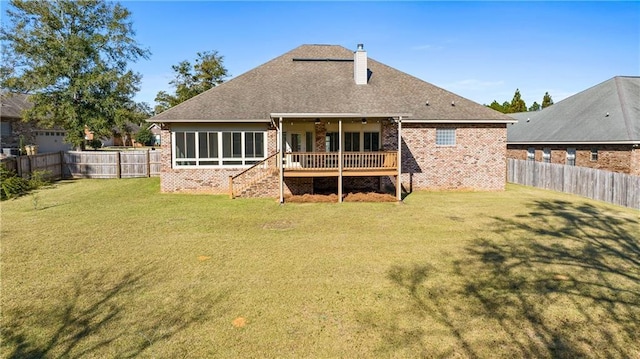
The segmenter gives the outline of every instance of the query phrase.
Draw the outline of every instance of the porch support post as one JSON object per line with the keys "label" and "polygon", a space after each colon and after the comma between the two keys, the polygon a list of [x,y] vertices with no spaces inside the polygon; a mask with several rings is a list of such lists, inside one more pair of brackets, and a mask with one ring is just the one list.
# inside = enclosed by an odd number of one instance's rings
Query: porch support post
{"label": "porch support post", "polygon": [[398,202],[402,201],[402,188],[401,184],[402,162],[402,139],[401,135],[402,131],[402,116],[398,116],[398,138],[397,143],[398,141],[397,158],[397,169],[396,188],[396,192]]}
{"label": "porch support post", "polygon": [[277,160],[278,158],[279,178],[279,203],[282,204],[284,203],[284,180],[283,157],[283,151],[282,134],[283,118],[279,116],[279,121],[277,135],[277,145],[278,153]]}
{"label": "porch support post", "polygon": [[341,203],[343,194],[343,161],[342,142],[343,144],[342,137],[342,118],[339,121],[339,132],[338,155],[338,168],[339,172],[338,181],[338,202]]}

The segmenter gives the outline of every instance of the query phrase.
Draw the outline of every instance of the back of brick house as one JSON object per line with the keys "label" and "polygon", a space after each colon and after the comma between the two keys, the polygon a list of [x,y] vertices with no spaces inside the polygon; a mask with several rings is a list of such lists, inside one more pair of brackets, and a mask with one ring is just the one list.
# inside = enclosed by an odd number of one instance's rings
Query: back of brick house
{"label": "back of brick house", "polygon": [[515,122],[512,118],[416,78],[371,59],[360,44],[355,52],[337,45],[302,45],[252,70],[147,120],[162,127],[163,167],[160,186],[163,192],[230,193],[235,196],[283,198],[287,194],[338,192],[340,200],[344,191],[384,190],[395,193],[400,200],[403,192],[419,189],[477,190],[490,191],[503,190],[505,185],[507,124]]}

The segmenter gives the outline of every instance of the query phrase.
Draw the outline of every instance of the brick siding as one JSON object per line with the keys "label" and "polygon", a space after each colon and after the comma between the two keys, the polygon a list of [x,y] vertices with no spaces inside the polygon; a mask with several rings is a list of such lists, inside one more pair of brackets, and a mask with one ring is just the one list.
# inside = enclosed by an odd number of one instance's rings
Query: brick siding
{"label": "brick siding", "polygon": [[[461,125],[457,126],[438,124],[403,124],[402,133],[402,184],[408,190],[430,189],[485,190],[503,190],[505,185],[506,169],[505,159],[506,145],[506,125],[496,124]],[[171,169],[171,134],[168,126],[164,126],[161,133],[163,150],[161,178],[161,191],[166,192],[194,192],[218,194],[228,194],[229,177],[239,173],[244,169]],[[395,188],[395,181],[388,177],[375,177],[347,178],[343,179],[344,190],[372,190],[385,189],[391,191]],[[288,178],[285,181],[285,193],[290,194],[314,193],[314,188],[328,187],[336,179]],[[397,124],[383,120],[381,128],[381,143],[384,150],[397,150]],[[456,146],[435,146],[436,128],[456,128]],[[325,126],[319,123],[316,127],[316,151],[323,151],[325,146]],[[279,187],[276,175],[268,185],[264,185],[262,194],[278,196]],[[269,155],[276,151],[277,130],[271,128],[267,134]]]}
{"label": "brick siding", "polygon": [[[402,185],[407,190],[483,190],[487,191],[504,190],[506,174],[506,125],[500,124],[463,124],[459,125],[437,124],[402,124]],[[456,128],[456,144],[452,146],[437,146],[435,142],[437,128]],[[385,148],[392,149],[397,137],[397,130],[389,128],[383,135]],[[387,180],[381,186],[388,188],[393,184]]]}
{"label": "brick siding", "polygon": [[[576,166],[585,167],[629,174],[640,175],[640,149],[631,147],[633,145],[507,145],[507,158],[526,160],[528,148],[535,148],[535,161],[543,161],[543,148],[549,148],[551,152],[551,163],[562,164],[567,164],[566,158],[567,148],[576,148]],[[591,149],[598,149],[598,157],[596,161],[591,161]]]}

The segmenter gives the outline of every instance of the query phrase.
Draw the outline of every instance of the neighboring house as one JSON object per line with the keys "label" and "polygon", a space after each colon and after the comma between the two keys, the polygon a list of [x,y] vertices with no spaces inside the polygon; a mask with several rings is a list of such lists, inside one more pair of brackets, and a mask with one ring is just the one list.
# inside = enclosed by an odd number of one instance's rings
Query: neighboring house
{"label": "neighboring house", "polygon": [[640,77],[624,76],[617,76],[563,100],[540,111],[511,114],[519,122],[508,126],[508,158],[565,164],[606,170],[636,175],[640,175]]}
{"label": "neighboring house", "polygon": [[22,111],[29,108],[33,105],[28,101],[28,95],[22,94],[10,94],[3,92],[0,95],[1,99],[0,106],[0,124],[1,146],[3,155],[19,155],[20,145],[38,145],[38,153],[45,153],[71,150],[71,145],[64,142],[66,131],[59,128],[51,128],[49,129],[41,128],[32,122],[26,122],[22,121]]}
{"label": "neighboring house", "polygon": [[147,129],[152,133],[154,137],[154,141],[153,146],[160,146],[161,144],[161,134],[162,132],[160,124],[152,123]]}
{"label": "neighboring house", "polygon": [[341,199],[344,190],[394,190],[400,200],[402,187],[408,191],[416,189],[504,190],[506,170],[506,127],[512,118],[371,59],[361,45],[354,51],[335,45],[302,45],[264,64],[161,113],[147,121],[161,125],[163,155],[161,177],[161,191],[168,192],[232,193],[237,196],[279,197],[282,203],[285,194],[301,194],[333,191]]}

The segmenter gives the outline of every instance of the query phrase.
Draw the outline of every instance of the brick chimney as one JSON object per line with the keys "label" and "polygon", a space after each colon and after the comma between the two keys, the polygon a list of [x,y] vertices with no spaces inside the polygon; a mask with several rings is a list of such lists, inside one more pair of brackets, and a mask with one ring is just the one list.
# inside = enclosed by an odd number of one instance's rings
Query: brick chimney
{"label": "brick chimney", "polygon": [[366,85],[368,78],[367,58],[367,54],[364,49],[363,44],[358,44],[357,49],[354,54],[354,80],[357,85]]}

